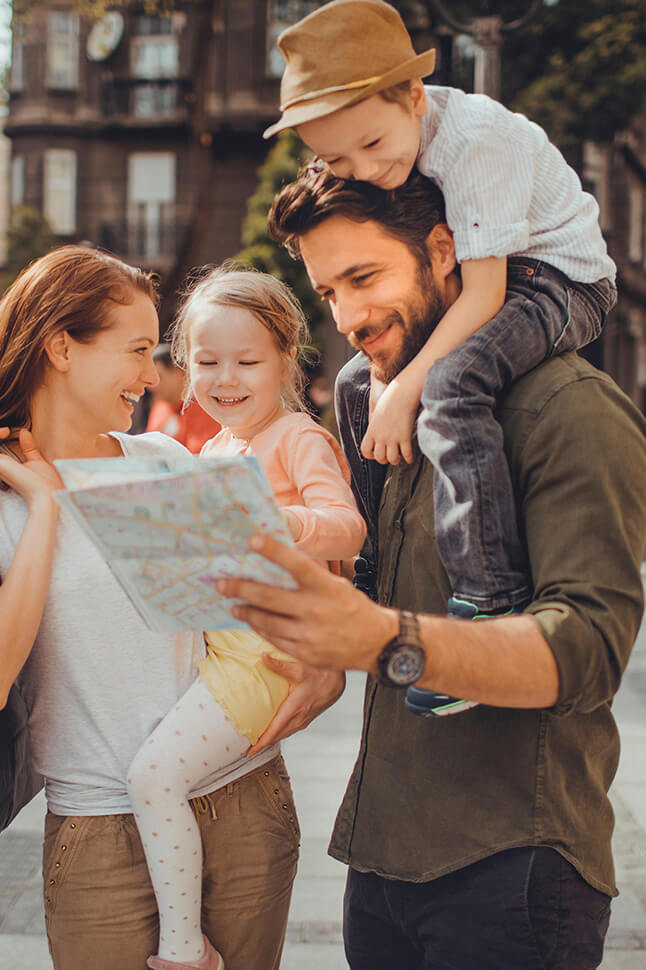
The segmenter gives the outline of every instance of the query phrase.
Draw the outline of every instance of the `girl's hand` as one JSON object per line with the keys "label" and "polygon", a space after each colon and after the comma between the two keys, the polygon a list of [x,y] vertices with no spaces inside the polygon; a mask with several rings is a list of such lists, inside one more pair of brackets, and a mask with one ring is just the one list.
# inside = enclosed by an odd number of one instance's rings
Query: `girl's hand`
{"label": "girl's hand", "polygon": [[[412,437],[413,427],[419,404],[419,397],[411,398],[409,391],[393,380],[383,391],[376,401],[367,430],[361,445],[362,455],[368,459],[373,459],[383,464],[397,465],[403,460],[411,464],[413,460]],[[371,403],[374,395],[371,387]]]}
{"label": "girl's hand", "polygon": [[[31,433],[25,429],[20,429],[18,441],[25,460],[22,464],[9,456],[0,454],[0,478],[22,497],[30,508],[39,497],[49,497],[53,491],[64,487],[57,470],[40,455]],[[0,428],[0,438],[6,439],[9,435],[9,428]]]}

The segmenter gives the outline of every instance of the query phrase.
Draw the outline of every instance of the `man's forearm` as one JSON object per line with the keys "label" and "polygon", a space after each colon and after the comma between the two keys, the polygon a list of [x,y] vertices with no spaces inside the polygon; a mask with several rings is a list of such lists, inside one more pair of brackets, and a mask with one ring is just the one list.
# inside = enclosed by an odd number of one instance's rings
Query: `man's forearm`
{"label": "man's forearm", "polygon": [[[289,654],[309,664],[338,670],[357,669],[376,674],[378,656],[386,644],[400,632],[398,611],[378,605],[343,579],[332,575],[294,549],[267,537],[252,539],[253,548],[292,573],[298,584],[298,590],[283,589],[241,580],[223,580],[218,582],[218,590],[247,604],[234,607],[234,616],[248,622],[259,634]],[[420,630],[426,654],[426,668],[417,686],[493,706],[525,708],[551,707],[558,698],[559,680],[556,662],[544,637],[530,616],[516,616],[474,622],[437,616],[420,616]]]}
{"label": "man's forearm", "polygon": [[426,653],[426,667],[416,686],[493,706],[521,708],[544,708],[553,706],[557,701],[559,686],[558,670],[553,654],[539,629],[530,617],[519,616],[476,622],[420,615],[420,629]]}
{"label": "man's forearm", "polygon": [[[518,616],[472,623],[464,620],[418,614],[421,636],[426,655],[425,670],[415,686],[493,706],[519,708],[541,708],[553,706],[557,701],[559,685],[558,670],[553,654],[538,627],[530,617]],[[379,624],[374,624],[374,641],[361,657],[362,669],[377,674],[377,657],[387,642],[399,632],[398,612],[374,605],[374,609],[382,612]]]}

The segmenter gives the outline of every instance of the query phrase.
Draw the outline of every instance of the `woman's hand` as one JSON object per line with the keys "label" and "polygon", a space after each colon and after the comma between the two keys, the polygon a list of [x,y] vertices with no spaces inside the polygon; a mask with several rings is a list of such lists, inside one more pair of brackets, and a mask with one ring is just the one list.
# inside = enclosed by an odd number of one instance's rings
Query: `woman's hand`
{"label": "woman's hand", "polygon": [[263,654],[263,661],[269,669],[286,677],[289,682],[289,694],[278,709],[272,720],[256,743],[249,750],[246,756],[250,757],[266,747],[303,729],[320,714],[338,700],[345,687],[345,675],[338,672],[321,670],[302,663],[281,660],[269,654]]}
{"label": "woman's hand", "polygon": [[[55,468],[43,458],[37,448],[31,432],[26,429],[20,429],[18,438],[18,442],[24,458],[23,464],[6,455],[0,454],[0,478],[22,497],[29,508],[40,498],[50,498],[52,491],[64,488],[62,481]],[[9,428],[0,428],[0,439],[7,439],[10,434]]]}

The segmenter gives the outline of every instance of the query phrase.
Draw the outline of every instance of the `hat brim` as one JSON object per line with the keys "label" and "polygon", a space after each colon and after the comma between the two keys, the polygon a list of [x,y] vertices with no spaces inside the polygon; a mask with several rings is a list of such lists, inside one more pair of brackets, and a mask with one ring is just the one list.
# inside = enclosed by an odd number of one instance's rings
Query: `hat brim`
{"label": "hat brim", "polygon": [[307,122],[327,116],[343,108],[348,107],[387,88],[414,78],[422,78],[434,71],[436,55],[435,49],[431,49],[399,65],[364,87],[356,87],[321,95],[321,97],[301,102],[285,110],[279,120],[264,131],[263,138],[267,139],[283,130],[296,127]]}

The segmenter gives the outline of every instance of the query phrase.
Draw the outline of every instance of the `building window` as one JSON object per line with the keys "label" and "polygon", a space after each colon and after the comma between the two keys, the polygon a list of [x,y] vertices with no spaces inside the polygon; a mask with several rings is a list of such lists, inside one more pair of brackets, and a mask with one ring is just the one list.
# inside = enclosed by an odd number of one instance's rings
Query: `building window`
{"label": "building window", "polygon": [[43,214],[49,223],[54,233],[61,235],[70,235],[76,231],[77,160],[75,151],[64,149],[51,149],[44,152],[44,192]]}
{"label": "building window", "polygon": [[25,193],[25,158],[21,156],[14,156],[11,161],[10,176],[10,205],[12,209],[24,205]]}
{"label": "building window", "polygon": [[131,70],[134,77],[153,78],[177,77],[179,70],[179,47],[178,38],[175,32],[175,22],[172,17],[154,16],[139,16],[136,22],[137,35],[131,40]]}
{"label": "building window", "polygon": [[267,13],[266,50],[266,72],[270,77],[281,78],[285,64],[284,58],[276,46],[276,42],[280,33],[289,26],[295,23],[321,6],[321,0],[268,0]]}
{"label": "building window", "polygon": [[175,243],[176,157],[171,153],[135,153],[129,157],[128,180],[128,253],[132,256],[154,262],[158,257],[173,253]]}
{"label": "building window", "polygon": [[155,84],[140,84],[132,89],[132,113],[134,117],[142,119],[160,117],[174,114],[178,105],[178,89],[176,83],[166,84],[159,83]]}
{"label": "building window", "polygon": [[629,222],[628,255],[629,260],[633,262],[641,262],[644,258],[644,225],[645,221],[644,188],[639,184],[632,184],[629,190]]}
{"label": "building window", "polygon": [[606,231],[612,228],[611,209],[609,194],[610,173],[609,168],[609,154],[606,146],[601,146],[591,141],[586,141],[584,145],[583,158],[583,188],[595,197],[599,206],[599,218],[601,229]]}
{"label": "building window", "polygon": [[49,88],[72,90],[78,88],[79,60],[79,15],[67,12],[57,11],[49,13],[48,24],[47,55],[47,83]]}
{"label": "building window", "polygon": [[25,22],[14,20],[12,27],[12,48],[10,78],[10,90],[13,92],[19,92],[24,89],[25,81],[25,37],[26,31]]}

